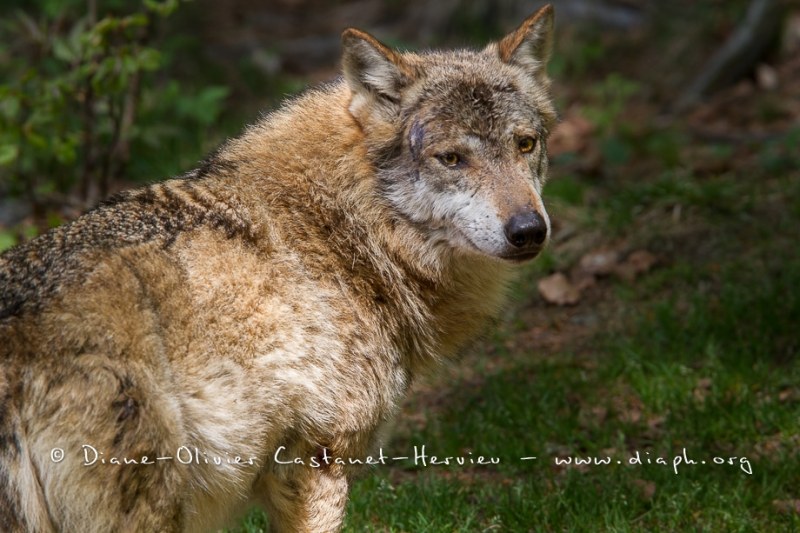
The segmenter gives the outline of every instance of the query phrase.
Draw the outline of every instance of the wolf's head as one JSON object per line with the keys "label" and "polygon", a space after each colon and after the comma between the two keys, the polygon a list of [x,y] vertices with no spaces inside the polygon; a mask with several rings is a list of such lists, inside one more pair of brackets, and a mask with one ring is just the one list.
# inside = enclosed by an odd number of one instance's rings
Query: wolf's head
{"label": "wolf's head", "polygon": [[556,117],[549,93],[546,65],[551,49],[553,20],[552,7],[546,6],[524,21],[518,29],[480,51],[464,50],[416,54],[396,52],[362,31],[350,29],[343,33],[343,63],[345,78],[353,94],[349,110],[364,131],[369,152],[377,168],[383,194],[397,212],[431,236],[463,250],[470,250],[511,261],[522,261],[535,257],[546,243],[550,230],[549,220],[540,195],[547,171],[546,139]]}

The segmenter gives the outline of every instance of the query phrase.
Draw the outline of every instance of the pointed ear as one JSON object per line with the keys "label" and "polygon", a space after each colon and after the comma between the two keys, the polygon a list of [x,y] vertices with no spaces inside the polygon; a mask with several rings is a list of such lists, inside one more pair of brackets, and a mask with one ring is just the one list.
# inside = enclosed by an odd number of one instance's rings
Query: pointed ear
{"label": "pointed ear", "polygon": [[344,31],[342,36],[343,52],[343,66],[344,76],[351,89],[356,93],[366,96],[371,94],[395,103],[400,100],[401,91],[409,82],[408,70],[400,55],[367,33],[351,28]]}
{"label": "pointed ear", "polygon": [[547,81],[546,66],[551,54],[553,35],[553,9],[551,5],[546,5],[530,16],[514,31],[502,39],[498,45],[500,57],[503,62],[517,65],[523,68],[540,81]]}

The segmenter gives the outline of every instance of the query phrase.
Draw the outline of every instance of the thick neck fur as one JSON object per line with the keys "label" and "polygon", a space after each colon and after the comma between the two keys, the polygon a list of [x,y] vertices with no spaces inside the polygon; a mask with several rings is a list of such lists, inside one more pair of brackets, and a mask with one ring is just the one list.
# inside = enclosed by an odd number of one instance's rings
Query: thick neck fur
{"label": "thick neck fur", "polygon": [[[373,310],[381,320],[364,320],[368,323],[385,325],[395,344],[411,358],[411,369],[425,365],[439,358],[452,356],[469,338],[474,337],[499,308],[511,269],[508,265],[472,252],[460,251],[436,240],[395,212],[381,195],[376,164],[371,160],[367,137],[391,140],[397,131],[365,131],[347,111],[351,95],[343,82],[310,92],[248,129],[243,136],[227,144],[218,155],[216,165],[223,171],[217,181],[235,195],[255,220],[281,219],[281,223],[264,226],[284,228],[285,234],[260,235],[263,246],[292,249],[307,261],[306,268],[320,277],[344,270],[350,278],[337,282],[360,285],[353,297],[372,296],[365,308]],[[288,175],[296,177],[287,183],[275,177]],[[338,261],[337,268],[329,268],[325,261]],[[227,178],[225,168],[236,168]]]}

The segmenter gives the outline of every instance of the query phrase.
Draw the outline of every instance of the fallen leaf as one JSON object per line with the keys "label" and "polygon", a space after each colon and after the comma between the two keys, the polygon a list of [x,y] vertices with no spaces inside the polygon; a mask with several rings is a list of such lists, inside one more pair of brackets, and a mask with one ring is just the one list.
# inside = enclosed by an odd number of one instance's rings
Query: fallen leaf
{"label": "fallen leaf", "polygon": [[656,256],[645,250],[639,250],[632,253],[622,262],[614,266],[613,270],[616,275],[622,279],[629,281],[633,281],[640,274],[648,272],[657,262]]}
{"label": "fallen leaf", "polygon": [[646,250],[638,250],[631,253],[626,260],[626,262],[632,265],[636,269],[637,273],[644,273],[649,271],[658,261],[655,255]]}
{"label": "fallen leaf", "polygon": [[620,412],[618,416],[619,420],[625,423],[634,424],[638,423],[642,417],[642,412],[635,407],[631,407],[624,411]]}
{"label": "fallen leaf", "polygon": [[647,419],[647,426],[652,429],[656,429],[663,425],[667,417],[663,415],[651,417]]}
{"label": "fallen leaf", "polygon": [[540,294],[548,303],[559,305],[576,305],[580,299],[580,293],[569,281],[563,273],[555,273],[539,281],[537,286]]}
{"label": "fallen leaf", "polygon": [[796,434],[787,436],[781,433],[777,433],[764,438],[755,444],[753,454],[754,458],[771,458],[783,454],[788,454],[793,457],[800,454],[800,435]]}
{"label": "fallen leaf", "polygon": [[607,407],[597,405],[589,408],[581,409],[579,412],[578,419],[579,425],[583,428],[594,428],[602,425],[606,420],[608,413]]}
{"label": "fallen leaf", "polygon": [[581,259],[579,264],[581,269],[587,273],[599,276],[605,276],[612,273],[619,260],[619,254],[617,251],[608,249],[599,249],[585,254]]}
{"label": "fallen leaf", "polygon": [[657,440],[661,438],[664,432],[663,426],[666,421],[667,417],[663,415],[648,417],[645,421],[647,428],[642,432],[642,436],[653,440]]}
{"label": "fallen leaf", "polygon": [[634,479],[632,482],[637,489],[641,498],[646,501],[652,500],[655,494],[656,490],[656,485],[654,482],[640,479]]}
{"label": "fallen leaf", "polygon": [[800,395],[795,390],[790,388],[785,389],[780,391],[778,395],[779,402],[788,402],[792,401]]}
{"label": "fallen leaf", "polygon": [[772,503],[775,508],[779,513],[786,514],[800,514],[800,499],[793,499],[789,500],[773,500]]}
{"label": "fallen leaf", "polygon": [[693,396],[696,401],[701,403],[704,402],[708,395],[711,388],[713,381],[709,378],[701,378],[697,383],[693,391]]}
{"label": "fallen leaf", "polygon": [[637,394],[628,385],[622,385],[620,389],[614,392],[611,398],[611,403],[612,409],[618,420],[624,423],[637,424],[642,420],[642,415],[644,408],[644,404]]}

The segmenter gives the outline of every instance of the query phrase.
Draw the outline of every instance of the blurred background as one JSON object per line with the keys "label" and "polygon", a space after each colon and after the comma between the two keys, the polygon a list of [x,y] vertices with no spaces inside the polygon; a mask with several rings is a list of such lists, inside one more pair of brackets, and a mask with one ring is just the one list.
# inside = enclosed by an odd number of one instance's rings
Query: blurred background
{"label": "blurred background", "polygon": [[[418,384],[390,443],[398,454],[422,443],[446,456],[477,452],[506,458],[499,467],[427,469],[410,465],[379,469],[355,486],[347,530],[445,531],[582,529],[595,522],[602,529],[786,530],[800,527],[800,364],[800,246],[800,4],[787,0],[555,0],[557,39],[550,72],[561,121],[550,141],[551,177],[544,196],[555,225],[552,245],[513,288],[514,304],[492,332],[470,349],[456,368]],[[337,0],[194,0],[4,0],[0,6],[0,251],[69,220],[115,191],[187,172],[220,143],[303,87],[338,76],[341,30],[354,25],[401,49],[484,45],[511,30],[544,2],[516,0]],[[672,458],[687,448],[698,460],[747,456],[754,466],[752,476],[737,466],[690,466],[676,474],[669,467],[593,467],[557,464],[552,459],[583,454],[625,460],[637,453]],[[246,531],[264,530],[267,518],[254,512],[239,526]],[[520,462],[517,458],[534,454],[539,462]]]}
{"label": "blurred background", "polygon": [[[64,207],[84,208],[121,186],[161,179],[191,169],[209,150],[304,86],[337,76],[340,32],[349,25],[366,29],[393,46],[409,49],[449,46],[480,46],[510,30],[543,3],[533,1],[443,0],[434,4],[421,0],[396,1],[234,0],[225,2],[164,0],[4,0],[0,10],[0,188],[3,199],[0,223],[13,227],[27,217],[40,230],[74,214]],[[673,167],[681,164],[674,136],[664,134],[670,122],[685,118],[692,121],[690,133],[737,143],[771,137],[796,125],[800,36],[798,13],[787,1],[556,0],[558,43],[550,71],[556,82],[555,95],[566,123],[553,156],[588,155],[584,165],[601,174],[605,163],[621,164],[643,155]],[[631,139],[644,130],[660,133],[644,155]]]}

